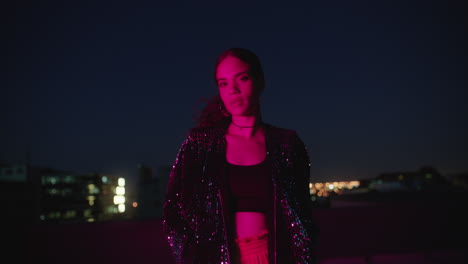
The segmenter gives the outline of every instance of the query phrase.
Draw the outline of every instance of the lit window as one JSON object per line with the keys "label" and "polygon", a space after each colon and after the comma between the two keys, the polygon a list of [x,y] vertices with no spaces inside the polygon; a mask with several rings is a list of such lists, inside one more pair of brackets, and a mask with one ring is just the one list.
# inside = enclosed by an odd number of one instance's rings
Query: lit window
{"label": "lit window", "polygon": [[92,212],[91,209],[87,209],[83,211],[83,215],[86,219],[87,218],[92,216]]}
{"label": "lit window", "polygon": [[48,179],[49,183],[54,185],[55,184],[57,183],[57,179],[55,177],[52,176],[48,177]]}
{"label": "lit window", "polygon": [[75,218],[76,216],[76,211],[74,210],[67,210],[64,215],[64,218],[68,219],[71,218]]}
{"label": "lit window", "polygon": [[90,196],[87,196],[87,200],[88,200],[90,206],[93,206],[95,202],[96,198],[96,197],[92,195],[88,195]]}
{"label": "lit window", "polygon": [[116,194],[119,195],[124,195],[125,193],[125,187],[118,186],[117,188],[116,186]]}
{"label": "lit window", "polygon": [[125,179],[123,178],[119,178],[118,181],[118,185],[121,186],[125,186]]}
{"label": "lit window", "polygon": [[125,202],[125,196],[117,195],[115,195],[114,198],[114,204],[124,204]]}
{"label": "lit window", "polygon": [[119,204],[118,207],[118,211],[121,213],[125,212],[125,204]]}

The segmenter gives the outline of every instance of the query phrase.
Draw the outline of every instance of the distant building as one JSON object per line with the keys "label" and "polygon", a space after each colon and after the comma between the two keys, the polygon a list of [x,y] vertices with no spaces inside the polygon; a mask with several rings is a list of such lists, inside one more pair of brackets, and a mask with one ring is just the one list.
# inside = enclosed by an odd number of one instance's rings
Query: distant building
{"label": "distant building", "polygon": [[0,210],[2,216],[1,219],[2,222],[29,224],[39,221],[40,207],[39,199],[40,187],[32,176],[31,168],[25,164],[0,163],[0,199],[2,202],[2,206]]}
{"label": "distant building", "polygon": [[24,183],[28,181],[28,166],[25,164],[18,164],[0,163],[0,182],[19,182]]}
{"label": "distant building", "polygon": [[372,180],[368,188],[375,190],[380,191],[414,191],[421,190],[436,189],[449,184],[446,178],[441,175],[435,168],[429,166],[425,166],[416,171],[406,171],[394,172],[382,173]]}
{"label": "distant building", "polygon": [[155,177],[154,170],[153,168],[143,164],[139,164],[137,167],[138,171],[137,200],[137,210],[136,218],[141,219],[148,219],[157,218],[161,216],[161,206],[159,202],[158,198],[160,194],[160,185],[159,178]]}
{"label": "distant building", "polygon": [[172,166],[160,166],[156,171],[151,167],[141,164],[138,167],[139,180],[137,190],[137,213],[136,217],[140,219],[162,218],[163,205],[165,197],[167,185]]}
{"label": "distant building", "polygon": [[468,190],[468,172],[462,172],[458,173],[454,173],[447,175],[448,180],[456,187],[464,190]]}
{"label": "distant building", "polygon": [[57,170],[52,168],[29,166],[22,164],[9,164],[3,163],[0,167],[0,196],[3,201],[8,201],[6,207],[3,211],[7,219],[31,223],[44,222],[87,222],[123,219],[130,217],[126,211],[125,184],[125,178],[95,173],[79,175],[69,171]]}
{"label": "distant building", "polygon": [[45,221],[74,222],[83,222],[106,221],[112,220],[125,219],[130,217],[126,211],[128,207],[126,199],[125,179],[121,177],[105,174],[94,173],[79,175],[68,172],[49,169],[44,169],[41,173],[41,184],[42,188],[41,201],[41,211],[40,220]]}
{"label": "distant building", "polygon": [[172,168],[172,166],[168,165],[167,166],[163,166],[159,167],[157,175],[158,179],[159,177],[160,185],[160,194],[158,199],[160,204],[162,205],[164,201],[166,193],[167,186]]}

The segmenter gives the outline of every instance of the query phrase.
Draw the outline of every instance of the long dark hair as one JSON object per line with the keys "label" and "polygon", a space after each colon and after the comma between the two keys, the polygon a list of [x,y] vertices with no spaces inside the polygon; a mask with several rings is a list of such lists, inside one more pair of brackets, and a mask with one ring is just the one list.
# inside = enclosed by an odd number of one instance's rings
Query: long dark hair
{"label": "long dark hair", "polygon": [[[259,94],[263,91],[265,84],[264,74],[262,66],[258,57],[255,53],[250,50],[243,48],[230,48],[219,55],[215,63],[213,80],[217,88],[216,71],[218,66],[226,57],[231,56],[241,60],[245,63],[249,65],[249,71],[254,81],[255,86],[258,90]],[[219,94],[218,94],[213,97],[205,101],[206,105],[200,112],[199,116],[195,116],[196,121],[200,127],[227,127],[231,121],[231,116],[226,110]]]}

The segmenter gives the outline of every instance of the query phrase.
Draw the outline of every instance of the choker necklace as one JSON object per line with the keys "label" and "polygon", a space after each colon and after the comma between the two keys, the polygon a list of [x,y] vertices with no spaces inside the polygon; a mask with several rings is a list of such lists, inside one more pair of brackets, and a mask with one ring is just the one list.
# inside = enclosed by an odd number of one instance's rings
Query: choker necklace
{"label": "choker necklace", "polygon": [[247,128],[253,128],[257,126],[259,126],[259,124],[255,124],[252,126],[242,126],[238,125],[231,120],[231,123],[237,127],[242,128],[240,129]]}

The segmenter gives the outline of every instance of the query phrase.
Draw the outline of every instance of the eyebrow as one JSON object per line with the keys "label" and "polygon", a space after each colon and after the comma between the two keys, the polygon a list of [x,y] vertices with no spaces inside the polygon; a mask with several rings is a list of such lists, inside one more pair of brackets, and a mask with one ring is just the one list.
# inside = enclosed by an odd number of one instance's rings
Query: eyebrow
{"label": "eyebrow", "polygon": [[[246,71],[242,71],[244,72],[240,72],[234,75],[236,76],[233,77],[236,77],[245,73],[247,74],[250,72]],[[221,78],[217,79],[217,81],[224,80],[226,79],[224,78]]]}

